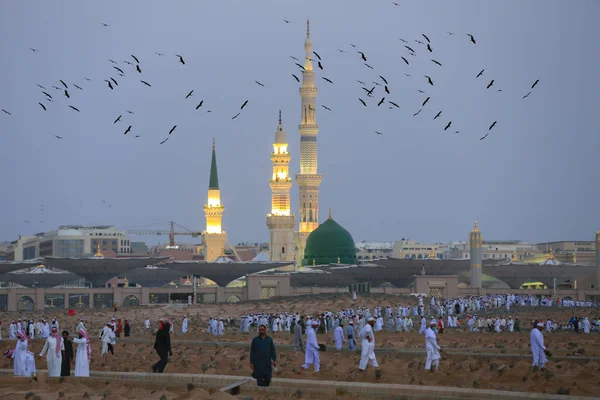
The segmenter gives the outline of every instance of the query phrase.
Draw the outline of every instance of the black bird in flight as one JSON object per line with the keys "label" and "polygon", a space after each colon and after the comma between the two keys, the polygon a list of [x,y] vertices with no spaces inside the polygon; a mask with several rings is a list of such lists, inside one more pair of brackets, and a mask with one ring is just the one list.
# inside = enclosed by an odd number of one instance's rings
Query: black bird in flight
{"label": "black bird in flight", "polygon": [[379,76],[385,83],[387,86],[388,82],[387,81],[383,76],[379,75]]}
{"label": "black bird in flight", "polygon": [[433,86],[433,82],[431,78],[429,76],[425,76],[425,78],[427,78],[429,84]]}
{"label": "black bird in flight", "polygon": [[164,56],[164,53],[155,52],[156,55],[160,56]]}
{"label": "black bird in flight", "polygon": [[430,44],[427,44],[427,47],[428,51],[432,52],[432,48],[431,48]]}
{"label": "black bird in flight", "polygon": [[43,111],[47,111],[46,107],[41,103],[37,103],[45,110]]}
{"label": "black bird in flight", "polygon": [[428,43],[430,43],[430,39],[424,34],[421,35],[426,39]]}
{"label": "black bird in flight", "polygon": [[325,77],[323,77],[321,78],[330,83],[333,83],[331,80]]}
{"label": "black bird in flight", "polygon": [[442,64],[436,60],[432,59],[431,61],[436,64],[440,66],[442,66]]}
{"label": "black bird in flight", "polygon": [[321,58],[319,54],[314,51],[313,50],[313,54],[315,54],[320,61],[321,59]]}
{"label": "black bird in flight", "polygon": [[242,105],[240,109],[241,110],[248,104],[249,100],[246,100]]}
{"label": "black bird in flight", "polygon": [[136,70],[140,73],[142,73],[142,71],[139,65],[140,64],[136,65]]}
{"label": "black bird in flight", "polygon": [[177,125],[173,126],[173,128],[169,131],[169,135],[171,135],[172,132],[176,129]]}
{"label": "black bird in flight", "polygon": [[47,90],[45,87],[39,84],[37,84],[35,85],[42,89]]}
{"label": "black bird in flight", "polygon": [[353,48],[357,48],[357,45],[351,44],[350,44]]}
{"label": "black bird in flight", "polygon": [[373,69],[373,67],[366,63],[364,63],[364,65],[371,69]]}
{"label": "black bird in flight", "polygon": [[408,43],[405,39],[401,38],[398,39],[403,42],[408,44]]}
{"label": "black bird in flight", "polygon": [[486,135],[480,138],[480,140],[484,140],[489,134],[488,132]]}
{"label": "black bird in flight", "polygon": [[185,62],[182,56],[181,55],[177,55],[175,56],[179,57],[179,61],[183,64],[185,65]]}
{"label": "black bird in flight", "polygon": [[329,111],[332,111],[330,108],[324,105],[322,105],[322,107]]}
{"label": "black bird in flight", "polygon": [[359,98],[359,100],[363,105],[364,106],[366,107],[367,106],[364,100],[363,100]]}
{"label": "black bird in flight", "polygon": [[410,65],[406,58],[402,57],[401,57],[404,62],[408,65]]}
{"label": "black bird in flight", "polygon": [[493,86],[494,82],[493,78],[487,86],[487,90],[488,89],[492,86]]}
{"label": "black bird in flight", "polygon": [[521,98],[524,99],[528,97],[532,92],[530,90],[526,95]]}
{"label": "black bird in flight", "polygon": [[399,3],[395,2],[391,2],[396,6],[399,6]]}
{"label": "black bird in flight", "polygon": [[54,102],[54,100],[49,98],[44,99],[47,100],[49,102]]}
{"label": "black bird in flight", "polygon": [[91,79],[89,78],[84,77],[85,80],[87,81],[91,81]]}
{"label": "black bird in flight", "polygon": [[415,40],[416,43],[421,44],[425,44],[425,43],[419,40]]}
{"label": "black bird in flight", "polygon": [[32,48],[29,49],[33,52],[37,52],[39,50]]}
{"label": "black bird in flight", "polygon": [[115,85],[118,86],[118,83],[114,78],[110,77],[110,78]]}
{"label": "black bird in flight", "polygon": [[305,70],[305,69],[301,64],[297,63],[295,63],[297,66],[303,70]]}
{"label": "black bird in flight", "polygon": [[451,121],[446,125],[447,126],[443,129],[446,130],[451,126],[452,121]]}
{"label": "black bird in flight", "polygon": [[67,90],[68,88],[68,87],[66,83],[64,81],[60,80],[60,81],[64,86]]}
{"label": "black bird in flight", "polygon": [[130,114],[134,114],[134,112],[127,110],[125,111]]}
{"label": "black bird in flight", "polygon": [[113,68],[119,71],[119,72],[124,74],[124,71],[118,67],[114,66],[113,67]]}
{"label": "black bird in flight", "polygon": [[466,35],[469,36],[472,43],[475,44],[476,44],[476,41],[474,37],[472,36],[474,35],[468,34]]}
{"label": "black bird in flight", "polygon": [[54,134],[55,138],[59,139],[63,139],[63,137],[56,135],[55,136]]}
{"label": "black bird in flight", "polygon": [[533,84],[531,88],[533,89],[539,82],[539,79],[537,79]]}
{"label": "black bird in flight", "polygon": [[422,90],[418,90],[419,92],[424,94],[425,92]]}
{"label": "black bird in flight", "polygon": [[421,108],[419,111],[414,114],[413,113],[413,117],[418,115],[422,110]]}
{"label": "black bird in flight", "polygon": [[379,101],[380,102],[376,105],[379,106],[385,101],[385,97],[384,97]]}
{"label": "black bird in flight", "polygon": [[289,57],[296,61],[301,61],[299,59],[293,56],[291,56]]}
{"label": "black bird in flight", "polygon": [[105,23],[101,23],[103,26],[108,27],[111,25]]}
{"label": "black bird in flight", "polygon": [[132,126],[130,125],[124,133],[124,135],[125,135],[131,131]]}
{"label": "black bird in flight", "polygon": [[4,109],[2,109],[3,112],[8,115],[12,115],[10,112]]}
{"label": "black bird in flight", "polygon": [[389,103],[398,108],[399,108],[399,105],[397,103],[390,101],[388,101]]}
{"label": "black bird in flight", "polygon": [[196,111],[197,110],[202,106],[203,102],[203,100],[201,101],[200,102],[196,107]]}
{"label": "black bird in flight", "polygon": [[318,61],[318,66],[322,71],[324,69],[320,61]]}
{"label": "black bird in flight", "polygon": [[379,135],[383,135],[384,134],[378,131],[374,131],[375,133]]}
{"label": "black bird in flight", "polygon": [[373,88],[369,90],[363,87],[364,88],[361,88],[367,92],[367,96],[371,97],[372,94],[375,89],[375,87],[373,87]]}
{"label": "black bird in flight", "polygon": [[69,105],[69,107],[78,112],[79,112],[81,111],[77,108],[73,106]]}
{"label": "black bird in flight", "polygon": [[452,35],[453,35],[455,34],[451,32],[447,32],[447,34]]}
{"label": "black bird in flight", "polygon": [[481,76],[485,70],[486,69],[482,69],[476,77],[477,78]]}
{"label": "black bird in flight", "polygon": [[114,64],[119,64],[113,60],[109,59],[107,60]]}
{"label": "black bird in flight", "polygon": [[112,90],[114,90],[114,89],[112,85],[111,81],[107,80],[104,81],[108,83],[108,87]]}
{"label": "black bird in flight", "polygon": [[346,51],[341,49],[337,49],[338,52],[342,53],[346,53]]}
{"label": "black bird in flight", "polygon": [[81,87],[75,84],[73,84],[74,86],[75,87],[80,90],[83,90]]}
{"label": "black bird in flight", "polygon": [[490,126],[488,130],[490,130],[496,125],[497,121],[494,121]]}
{"label": "black bird in flight", "polygon": [[48,97],[52,99],[52,96],[46,92],[42,91],[42,93],[46,95]]}
{"label": "black bird in flight", "polygon": [[259,86],[264,87],[265,87],[265,85],[258,81],[255,81],[255,84],[256,82]]}
{"label": "black bird in flight", "polygon": [[426,106],[425,105],[430,99],[430,97],[427,97],[423,103],[422,102],[422,106]]}
{"label": "black bird in flight", "polygon": [[67,90],[65,88],[64,93],[67,98],[70,98],[70,96]]}
{"label": "black bird in flight", "polygon": [[413,53],[415,53],[415,51],[410,47],[406,45],[403,47],[405,47],[410,51]]}
{"label": "black bird in flight", "polygon": [[295,75],[293,73],[292,75],[298,83],[299,82],[300,82],[299,78]]}
{"label": "black bird in flight", "polygon": [[231,118],[232,120],[237,118],[240,114],[239,112]]}
{"label": "black bird in flight", "polygon": [[138,58],[134,55],[133,54],[131,55],[132,57],[136,62],[137,63],[139,64],[140,63]]}
{"label": "black bird in flight", "polygon": [[166,139],[160,142],[160,145],[164,144],[169,138],[168,136]]}
{"label": "black bird in flight", "polygon": [[122,115],[121,115],[113,122],[116,123],[122,118]]}
{"label": "black bird in flight", "polygon": [[281,19],[287,24],[289,24],[291,21],[285,19]]}
{"label": "black bird in flight", "polygon": [[141,80],[141,82],[149,87],[151,87],[151,86],[148,82]]}
{"label": "black bird in flight", "polygon": [[357,82],[363,85],[365,85],[367,84],[362,81],[358,80],[357,81]]}
{"label": "black bird in flight", "polygon": [[124,74],[120,73],[117,74],[122,77],[126,77]]}
{"label": "black bird in flight", "polygon": [[442,111],[439,111],[434,118],[434,121],[436,119],[441,115]]}
{"label": "black bird in flight", "polygon": [[387,85],[386,86],[385,84],[384,89],[387,94],[391,94],[390,93],[389,89]]}
{"label": "black bird in flight", "polygon": [[195,90],[191,90],[186,96],[185,99],[189,98],[192,94],[194,91]]}
{"label": "black bird in flight", "polygon": [[131,62],[126,60],[123,62],[126,63],[128,65],[135,65]]}
{"label": "black bird in flight", "polygon": [[362,60],[366,62],[367,60],[367,58],[363,52],[359,51],[357,52],[361,54],[361,58],[364,59]]}

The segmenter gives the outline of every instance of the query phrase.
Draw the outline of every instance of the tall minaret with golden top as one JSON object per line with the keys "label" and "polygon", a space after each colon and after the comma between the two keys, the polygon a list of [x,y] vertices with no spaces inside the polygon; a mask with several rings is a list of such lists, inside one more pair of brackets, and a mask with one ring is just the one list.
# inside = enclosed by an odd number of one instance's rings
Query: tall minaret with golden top
{"label": "tall minaret with golden top", "polygon": [[271,157],[273,168],[269,184],[272,194],[271,211],[267,216],[266,222],[270,233],[270,261],[293,261],[295,250],[295,235],[294,231],[295,223],[295,216],[291,213],[290,192],[292,185],[292,180],[289,174],[289,165],[291,158],[289,151],[285,132],[282,124],[281,111],[279,111],[279,122],[276,130]]}
{"label": "tall minaret with golden top", "polygon": [[298,260],[302,260],[304,256],[304,249],[308,235],[319,226],[319,187],[323,177],[317,171],[317,144],[318,126],[316,122],[316,97],[318,92],[315,86],[315,76],[311,59],[312,49],[309,21],[307,21],[307,34],[305,42],[305,56],[304,69],[302,73],[302,84],[300,88],[301,106],[301,120],[298,128],[300,135],[300,173],[295,176],[299,191],[299,220],[298,243]]}
{"label": "tall minaret with golden top", "polygon": [[203,205],[206,216],[206,228],[202,234],[204,249],[204,260],[208,262],[212,262],[223,254],[227,238],[226,232],[222,230],[222,216],[224,211],[224,207],[221,203],[217,168],[215,139],[213,138],[212,156],[209,183],[207,204]]}

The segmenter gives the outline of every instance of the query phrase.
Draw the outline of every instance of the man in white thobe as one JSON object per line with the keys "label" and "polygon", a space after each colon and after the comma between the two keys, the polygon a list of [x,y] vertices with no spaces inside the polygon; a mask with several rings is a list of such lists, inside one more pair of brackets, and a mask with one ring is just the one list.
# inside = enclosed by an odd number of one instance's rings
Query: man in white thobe
{"label": "man in white thobe", "polygon": [[311,321],[311,325],[307,328],[307,336],[305,354],[305,361],[302,367],[305,371],[312,363],[314,366],[314,373],[319,372],[320,368],[320,359],[318,341],[317,343],[315,327],[316,329],[319,324],[319,320],[315,319]]}
{"label": "man in white thobe", "polygon": [[373,330],[373,326],[375,323],[375,319],[371,317],[367,320],[367,324],[363,327],[359,333],[359,337],[361,340],[361,357],[359,367],[360,372],[364,372],[369,362],[373,367],[379,368],[374,351],[375,347],[375,342]]}
{"label": "man in white thobe", "polygon": [[111,338],[111,334],[112,330],[110,327],[111,323],[107,323],[105,327],[101,330],[100,335],[99,335],[102,342],[101,356],[108,352],[108,343],[110,343],[112,339]]}
{"label": "man in white thobe", "polygon": [[336,344],[336,348],[339,352],[341,350],[345,341],[343,326],[343,324],[340,324],[335,328],[334,333],[334,339]]}
{"label": "man in white thobe", "polygon": [[432,321],[429,327],[425,333],[425,339],[426,353],[427,357],[425,365],[425,370],[429,370],[433,372],[438,369],[440,356],[439,351],[440,347],[437,343],[437,339],[436,334],[434,330],[436,323]]}
{"label": "man in white thobe", "polygon": [[183,334],[187,333],[188,329],[188,320],[186,315],[185,314],[182,322],[182,326],[181,328]]}
{"label": "man in white thobe", "polygon": [[146,329],[149,330],[150,328],[150,319],[147,317],[145,320],[144,324]]}
{"label": "man in white thobe", "polygon": [[78,333],[78,338],[73,338],[73,343],[76,343],[78,345],[75,359],[75,367],[74,376],[79,377],[89,377],[89,364],[91,357],[91,344],[88,336],[86,330],[80,330]]}
{"label": "man in white thobe", "polygon": [[62,352],[65,350],[62,338],[58,333],[58,328],[53,327],[50,334],[45,343],[40,354],[39,353],[40,358],[46,355],[47,368],[49,377],[60,377],[62,360]]}
{"label": "man in white thobe", "polygon": [[543,323],[537,323],[535,328],[533,328],[530,335],[531,349],[533,356],[533,361],[532,365],[534,368],[539,368],[543,370],[547,361],[545,353],[546,349],[544,345],[544,340],[542,332],[544,325]]}
{"label": "man in white thobe", "polygon": [[77,326],[75,331],[78,332],[82,330],[88,331],[84,324],[83,318],[80,318],[79,324]]}

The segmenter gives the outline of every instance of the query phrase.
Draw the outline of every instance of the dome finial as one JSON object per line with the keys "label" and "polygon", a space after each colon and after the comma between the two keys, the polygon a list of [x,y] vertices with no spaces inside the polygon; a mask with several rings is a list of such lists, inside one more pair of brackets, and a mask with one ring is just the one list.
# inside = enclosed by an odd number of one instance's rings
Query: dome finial
{"label": "dome finial", "polygon": [[307,39],[310,38],[310,23],[308,18],[307,21]]}
{"label": "dome finial", "polygon": [[329,208],[329,214],[328,219],[331,220],[332,220],[332,215],[331,208]]}
{"label": "dome finial", "polygon": [[213,142],[212,149],[215,150],[216,148],[215,136],[214,138],[213,136]]}
{"label": "dome finial", "polygon": [[280,109],[279,111],[279,123],[281,126],[282,122],[282,114]]}

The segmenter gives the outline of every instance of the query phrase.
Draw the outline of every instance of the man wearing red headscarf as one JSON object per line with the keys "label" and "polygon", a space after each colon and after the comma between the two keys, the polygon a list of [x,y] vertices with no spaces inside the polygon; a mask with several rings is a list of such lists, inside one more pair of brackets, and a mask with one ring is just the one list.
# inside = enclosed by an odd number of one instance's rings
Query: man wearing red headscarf
{"label": "man wearing red headscarf", "polygon": [[41,359],[46,353],[46,358],[48,373],[48,377],[60,377],[62,360],[62,354],[65,350],[62,338],[58,333],[58,328],[53,326],[51,329],[50,336],[48,337],[40,354],[39,355]]}

